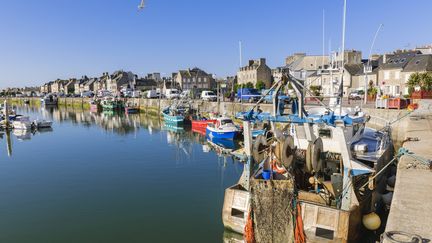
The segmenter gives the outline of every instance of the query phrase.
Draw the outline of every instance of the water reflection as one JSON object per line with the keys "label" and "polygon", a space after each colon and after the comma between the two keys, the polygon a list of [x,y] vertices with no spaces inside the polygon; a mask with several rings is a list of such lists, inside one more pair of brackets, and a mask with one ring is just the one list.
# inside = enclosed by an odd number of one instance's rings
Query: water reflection
{"label": "water reflection", "polygon": [[[176,237],[165,240],[171,242],[213,242],[220,242],[223,233],[224,242],[235,242],[241,238],[223,232],[221,210],[225,188],[237,182],[244,168],[227,151],[238,148],[238,144],[226,141],[208,140],[203,133],[192,131],[190,127],[178,128],[166,125],[158,118],[141,113],[128,115],[120,113],[92,113],[88,111],[71,107],[49,108],[41,108],[30,106],[15,107],[18,113],[29,116],[33,119],[39,118],[53,121],[53,128],[28,132],[22,131],[0,132],[1,152],[7,147],[7,154],[11,157],[13,148],[15,152],[13,157],[5,161],[12,161],[17,163],[0,163],[3,167],[0,174],[0,189],[10,195],[19,192],[20,201],[34,202],[36,196],[32,192],[42,195],[37,199],[42,203],[29,203],[30,207],[15,203],[12,195],[4,198],[1,207],[4,211],[13,212],[3,222],[11,221],[19,216],[23,220],[3,227],[3,231],[8,232],[8,242],[14,242],[23,230],[27,232],[35,225],[47,226],[41,230],[30,233],[29,237],[48,232],[47,228],[58,224],[58,231],[66,236],[72,226],[80,225],[80,232],[94,232],[100,230],[102,235],[109,235],[114,240],[96,239],[91,242],[121,242],[116,236],[129,234],[136,237],[136,242],[160,242],[160,234],[169,235],[159,229],[166,229],[166,222],[170,222],[171,233]],[[64,222],[46,221],[52,208],[58,208],[56,218],[71,218],[63,228]],[[29,181],[29,186],[12,187],[7,185],[18,185],[17,181]],[[48,242],[41,240],[29,240],[29,242]],[[82,207],[86,207],[86,213],[81,213]],[[158,217],[154,219],[154,212],[159,212]],[[81,223],[91,221],[91,226]],[[122,225],[118,224],[118,218],[122,219]],[[197,235],[194,239],[190,240],[190,235]],[[143,233],[135,235],[136,230]],[[5,151],[0,156],[6,157]],[[75,205],[81,206],[71,209]]]}

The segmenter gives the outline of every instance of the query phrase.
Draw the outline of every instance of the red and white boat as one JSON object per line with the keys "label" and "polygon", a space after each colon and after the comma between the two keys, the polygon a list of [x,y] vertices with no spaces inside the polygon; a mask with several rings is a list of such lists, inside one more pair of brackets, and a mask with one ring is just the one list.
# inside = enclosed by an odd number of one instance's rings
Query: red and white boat
{"label": "red and white boat", "polygon": [[192,120],[192,128],[198,130],[203,130],[205,131],[206,127],[207,129],[208,124],[215,124],[216,122],[216,120],[214,119],[210,119],[208,120]]}

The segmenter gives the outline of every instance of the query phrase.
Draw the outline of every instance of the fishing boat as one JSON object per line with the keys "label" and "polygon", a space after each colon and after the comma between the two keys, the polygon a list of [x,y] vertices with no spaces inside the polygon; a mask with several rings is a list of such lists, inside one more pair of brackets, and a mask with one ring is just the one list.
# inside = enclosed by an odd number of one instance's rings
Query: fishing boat
{"label": "fishing boat", "polygon": [[[289,191],[297,190],[293,198],[298,204],[299,208],[290,208],[291,212],[297,212],[303,223],[303,230],[309,242],[350,242],[358,240],[360,236],[362,217],[378,211],[383,204],[382,196],[386,191],[387,173],[377,174],[390,162],[393,152],[390,126],[377,131],[366,126],[369,118],[360,108],[345,108],[340,105],[305,109],[302,83],[290,75],[285,73],[285,82],[281,81],[274,84],[276,100],[278,91],[285,85],[291,84],[298,97],[292,104],[292,115],[282,115],[277,113],[277,104],[273,104],[274,112],[268,113],[249,111],[236,115],[249,124],[253,122],[264,122],[283,123],[288,125],[285,131],[272,129],[273,136],[266,139],[261,135],[257,136],[251,147],[251,153],[248,158],[248,168],[258,168],[245,176],[253,181],[252,185],[258,185],[268,180],[291,180],[291,188],[284,188]],[[244,234],[244,227],[247,221],[247,212],[256,210],[244,201],[257,196],[257,192],[251,194],[249,190],[250,183],[238,183],[226,190],[223,214],[225,227]],[[253,141],[247,133],[244,140]],[[254,217],[263,217],[255,213]],[[290,224],[285,227],[295,227]],[[258,166],[254,167],[255,162]]]}
{"label": "fishing boat", "polygon": [[27,116],[17,116],[13,122],[12,121],[12,125],[14,129],[25,130],[31,130],[32,126],[32,122],[31,122],[29,117]]}
{"label": "fishing boat", "polygon": [[217,118],[215,124],[211,123],[207,125],[206,131],[206,135],[211,138],[223,139],[227,139],[232,140],[239,134],[240,130],[240,128],[233,123],[232,119],[225,117],[219,117],[221,118]]}
{"label": "fishing boat", "polygon": [[58,98],[56,94],[54,94],[48,93],[50,94],[46,94],[42,99],[41,97],[41,104],[45,106],[54,106],[58,104]]}
{"label": "fishing boat", "polygon": [[39,129],[44,128],[51,128],[53,122],[51,121],[40,119],[35,119],[33,123],[35,127]]}
{"label": "fishing boat", "polygon": [[123,106],[123,102],[114,97],[106,96],[108,97],[104,97],[104,98],[101,102],[102,109],[105,111],[112,111],[121,109]]}
{"label": "fishing boat", "polygon": [[180,99],[181,100],[174,101],[174,103],[162,110],[162,115],[165,122],[170,124],[171,125],[181,126],[186,124],[190,122],[190,115],[191,109],[190,104],[188,101]]}
{"label": "fishing boat", "polygon": [[216,123],[216,119],[196,119],[192,120],[192,128],[195,129],[199,129],[206,130],[208,124],[214,124]]}

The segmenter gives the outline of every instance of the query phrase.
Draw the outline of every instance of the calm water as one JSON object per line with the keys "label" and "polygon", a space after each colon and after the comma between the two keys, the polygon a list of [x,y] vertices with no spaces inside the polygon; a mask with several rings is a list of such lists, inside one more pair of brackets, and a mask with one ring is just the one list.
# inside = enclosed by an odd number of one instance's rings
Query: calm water
{"label": "calm water", "polygon": [[144,114],[119,117],[108,114],[92,114],[87,111],[78,111],[64,108],[47,110],[34,108],[20,107],[18,113],[30,115],[34,119],[43,117],[54,121],[53,129],[32,134],[0,134],[0,242],[197,242],[222,242],[224,232],[221,217],[224,189],[237,182],[243,169],[243,165],[229,158],[220,157],[213,151],[207,152],[205,138],[191,131],[174,131],[161,125],[157,119],[151,119]]}

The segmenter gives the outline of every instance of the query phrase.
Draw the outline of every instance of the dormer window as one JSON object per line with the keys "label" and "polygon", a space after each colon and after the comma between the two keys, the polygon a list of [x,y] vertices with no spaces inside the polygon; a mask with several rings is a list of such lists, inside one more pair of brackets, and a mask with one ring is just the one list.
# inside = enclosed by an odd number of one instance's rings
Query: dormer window
{"label": "dormer window", "polygon": [[417,65],[421,62],[418,60],[414,63]]}

